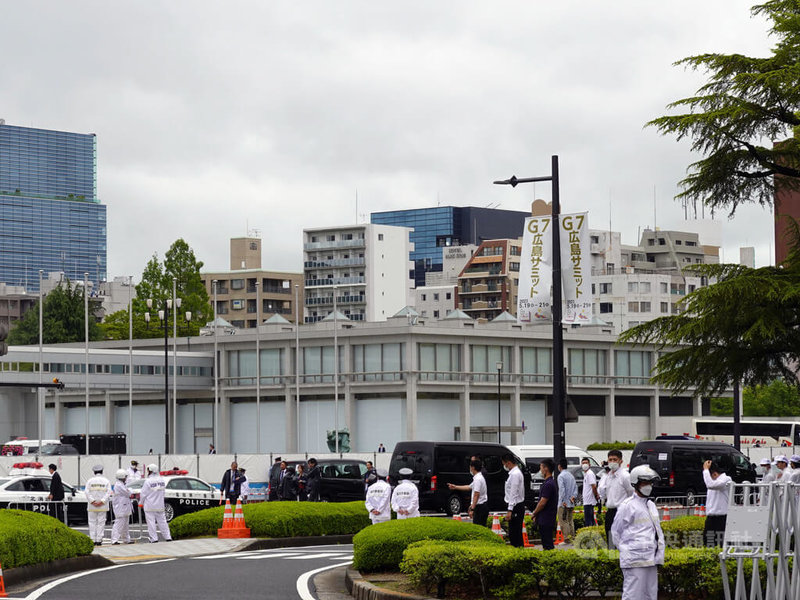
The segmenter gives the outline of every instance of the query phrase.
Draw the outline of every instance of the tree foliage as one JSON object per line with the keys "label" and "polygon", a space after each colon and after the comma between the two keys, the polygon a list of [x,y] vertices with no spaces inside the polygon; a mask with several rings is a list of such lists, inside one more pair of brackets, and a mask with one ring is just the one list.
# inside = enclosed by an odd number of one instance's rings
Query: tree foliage
{"label": "tree foliage", "polygon": [[675,64],[707,72],[708,80],[694,95],[671,103],[667,108],[679,110],[679,114],[658,117],[649,123],[662,133],[692,140],[692,149],[706,156],[690,166],[688,175],[681,183],[683,190],[678,197],[695,203],[699,201],[714,209],[726,207],[732,215],[741,203],[755,201],[763,205],[772,205],[776,180],[791,189],[800,186],[800,0],[772,0],[752,7],[752,14],[763,16],[772,22],[770,33],[778,40],[768,57],[756,58],[735,54],[708,53],[684,58]]}
{"label": "tree foliage", "polygon": [[[213,312],[206,289],[199,274],[204,262],[196,260],[194,252],[185,240],[181,238],[173,243],[167,251],[163,263],[155,253],[145,267],[140,282],[136,287],[136,296],[133,300],[133,338],[153,338],[163,336],[163,326],[158,317],[158,311],[163,308],[164,301],[173,297],[173,278],[175,282],[176,297],[181,299],[181,308],[169,313],[168,330],[171,337],[173,329],[173,318],[177,316],[179,335],[198,335],[200,328],[213,317]],[[106,339],[126,339],[129,335],[129,318],[127,310],[121,310],[106,317],[103,326]],[[187,311],[191,313],[191,320],[187,323],[184,318]],[[145,315],[149,311],[151,319],[149,323],[145,320]],[[147,299],[152,299],[152,307],[148,308]]]}
{"label": "tree foliage", "polygon": [[[796,385],[792,385],[780,380],[775,380],[769,384],[744,388],[742,394],[742,408],[744,416],[797,417],[800,413],[800,391]],[[716,416],[729,416],[733,414],[733,403],[732,398],[713,398],[711,404],[711,413]]]}
{"label": "tree foliage", "polygon": [[[85,340],[85,312],[83,286],[75,286],[68,280],[45,295],[42,307],[43,316],[42,327],[43,343],[47,344],[76,342]],[[39,344],[39,306],[38,302],[27,311],[22,318],[14,323],[8,337],[8,345],[24,345]],[[102,331],[93,316],[99,305],[98,299],[89,298],[89,340],[94,341],[102,339]]]}
{"label": "tree foliage", "polygon": [[621,334],[620,341],[655,345],[666,352],[659,357],[653,372],[653,380],[677,392],[683,392],[693,388],[696,395],[715,396],[729,388],[735,380],[746,386],[767,385],[775,379],[797,382],[794,366],[800,358],[800,250],[797,241],[785,264],[777,267],[770,266],[753,269],[738,265],[697,265],[692,269],[710,278],[717,278],[717,283],[696,289],[681,302],[682,313],[659,318],[630,329]]}

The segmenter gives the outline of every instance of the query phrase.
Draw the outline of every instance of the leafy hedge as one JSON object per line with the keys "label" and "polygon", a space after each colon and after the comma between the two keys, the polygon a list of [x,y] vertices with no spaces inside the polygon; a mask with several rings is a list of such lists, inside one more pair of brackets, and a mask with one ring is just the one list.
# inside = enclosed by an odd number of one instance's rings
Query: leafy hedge
{"label": "leafy hedge", "polygon": [[596,442],[588,445],[586,450],[596,451],[621,450],[634,450],[636,443],[634,442],[622,442],[616,441],[611,443],[607,442]]}
{"label": "leafy hedge", "polygon": [[[252,537],[265,537],[269,538],[351,534],[356,533],[369,525],[370,521],[363,502],[356,501],[347,503],[277,502],[266,502],[243,505],[243,511],[246,524],[251,530]],[[175,518],[169,524],[171,533],[174,539],[203,536],[216,536],[218,529],[222,527],[224,507],[220,506],[183,515]]]}
{"label": "leafy hedge", "polygon": [[[620,592],[623,579],[617,551],[600,550],[596,551],[568,550],[548,551],[502,547],[480,541],[451,543],[436,540],[413,543],[404,553],[399,569],[428,594],[435,589],[438,597],[445,597],[446,592],[458,597],[488,597],[489,593],[498,598],[509,600],[522,597],[543,598],[549,594],[564,598],[583,598],[595,591],[602,597]],[[722,582],[717,550],[703,548],[667,549],[665,565],[659,568],[659,590],[665,597],[687,599],[722,598]],[[732,584],[736,573],[734,560],[728,562],[728,571]]]}
{"label": "leafy hedge", "polygon": [[[703,533],[705,517],[693,516],[685,516],[669,521],[661,522],[667,548],[704,547]],[[605,529],[601,526],[595,526],[581,528],[576,535],[574,546],[580,549],[599,549],[607,547]]]}
{"label": "leafy hedge", "polygon": [[364,571],[393,570],[397,569],[403,557],[403,553],[410,544],[423,540],[452,541],[479,540],[496,548],[503,543],[502,539],[485,527],[469,523],[433,517],[420,517],[411,519],[395,520],[369,526],[354,537],[354,568]]}
{"label": "leafy hedge", "polygon": [[[524,516],[524,522],[528,533],[529,539],[541,539],[538,527],[533,521],[529,515]],[[573,519],[575,531],[585,528],[583,508],[580,506],[575,509],[573,515]],[[501,528],[507,533],[508,531],[508,523],[505,517],[505,512],[499,517]],[[595,511],[598,524],[602,525],[604,522],[604,515],[599,514]],[[491,516],[487,519],[487,524],[491,526],[493,519]]]}
{"label": "leafy hedge", "polygon": [[6,569],[33,564],[43,563],[55,560],[91,554],[94,546],[89,537],[69,528],[60,521],[49,516],[29,511],[4,509],[0,511],[0,564]]}

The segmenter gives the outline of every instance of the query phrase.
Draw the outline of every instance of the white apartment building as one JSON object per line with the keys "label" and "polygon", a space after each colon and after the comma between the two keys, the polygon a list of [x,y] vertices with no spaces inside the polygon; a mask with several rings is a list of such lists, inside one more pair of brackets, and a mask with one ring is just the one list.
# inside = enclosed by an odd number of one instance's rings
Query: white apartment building
{"label": "white apartment building", "polygon": [[678,313],[680,300],[699,287],[709,284],[706,278],[690,274],[684,267],[697,264],[717,264],[719,260],[719,247],[701,245],[698,234],[687,232],[667,231],[644,229],[639,246],[622,245],[620,233],[595,230],[590,231],[591,248],[592,286],[595,316],[612,325],[616,333],[658,317]]}
{"label": "white apartment building", "polygon": [[456,308],[456,288],[459,275],[478,247],[474,245],[442,246],[442,271],[432,271],[425,274],[425,286],[416,288],[413,292],[413,305],[423,318],[442,318]]}
{"label": "white apartment building", "polygon": [[412,228],[372,224],[357,225],[308,229],[304,230],[304,322],[311,323],[322,320],[334,310],[334,295],[337,310],[353,321],[383,321],[411,303],[413,263],[408,258],[415,245],[409,240]]}

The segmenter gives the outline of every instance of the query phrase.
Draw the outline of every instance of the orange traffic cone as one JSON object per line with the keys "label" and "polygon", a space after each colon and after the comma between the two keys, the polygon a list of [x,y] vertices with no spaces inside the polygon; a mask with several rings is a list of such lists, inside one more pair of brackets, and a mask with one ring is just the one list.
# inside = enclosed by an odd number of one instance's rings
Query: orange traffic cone
{"label": "orange traffic cone", "polygon": [[453,520],[458,521],[462,521],[460,514],[454,514],[453,516]]}
{"label": "orange traffic cone", "polygon": [[237,499],[235,514],[231,526],[218,531],[218,538],[228,539],[235,538],[250,538],[250,529],[246,527],[241,500],[242,499]]}
{"label": "orange traffic cone", "polygon": [[230,500],[226,498],[226,502],[224,512],[222,528],[218,530],[218,537],[221,538],[223,537],[223,532],[230,530],[233,526],[233,516],[231,508]]}
{"label": "orange traffic cone", "polygon": [[706,517],[706,509],[705,505],[701,505],[700,510],[700,516],[705,517]]}
{"label": "orange traffic cone", "polygon": [[670,521],[670,511],[669,507],[664,507],[663,510],[663,514],[662,521]]}
{"label": "orange traffic cone", "polygon": [[556,538],[554,542],[554,545],[558,545],[564,543],[564,537],[561,529],[560,524],[557,525]]}
{"label": "orange traffic cone", "polygon": [[504,533],[500,525],[499,515],[494,515],[493,518],[492,528],[492,532],[503,537]]}
{"label": "orange traffic cone", "polygon": [[2,566],[0,563],[0,597],[5,598],[9,597],[8,596],[5,589],[3,575]]}
{"label": "orange traffic cone", "polygon": [[522,528],[523,547],[528,548],[533,547],[533,546],[529,541],[527,530],[527,528],[523,521]]}

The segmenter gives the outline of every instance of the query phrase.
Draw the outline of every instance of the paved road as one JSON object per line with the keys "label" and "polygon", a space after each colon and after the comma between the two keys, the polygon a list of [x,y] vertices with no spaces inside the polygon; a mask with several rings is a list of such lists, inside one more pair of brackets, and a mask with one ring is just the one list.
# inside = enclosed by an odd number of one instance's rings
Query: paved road
{"label": "paved road", "polygon": [[251,551],[115,565],[104,569],[71,575],[51,582],[23,596],[14,596],[26,600],[82,600],[107,597],[116,600],[195,600],[201,598],[235,598],[239,600],[290,599],[301,598],[307,600],[316,596],[298,594],[298,579],[304,581],[310,577],[301,577],[312,571],[348,564],[352,558],[352,545],[336,545]]}

